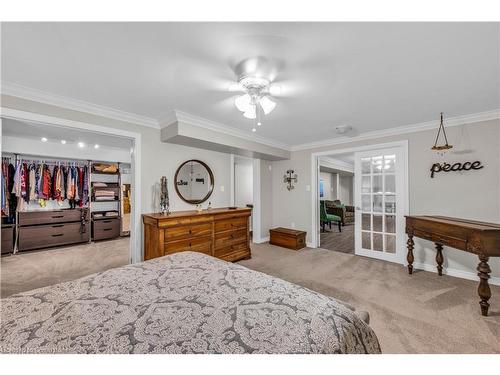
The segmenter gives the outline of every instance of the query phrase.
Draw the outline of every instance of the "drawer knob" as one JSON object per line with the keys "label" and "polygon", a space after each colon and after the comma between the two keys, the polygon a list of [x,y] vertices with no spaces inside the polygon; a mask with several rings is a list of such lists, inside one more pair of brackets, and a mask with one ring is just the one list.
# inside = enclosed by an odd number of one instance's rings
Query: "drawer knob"
{"label": "drawer knob", "polygon": [[58,234],[53,234],[52,237],[59,237],[65,235],[62,233]]}
{"label": "drawer knob", "polygon": [[65,216],[63,215],[60,215],[56,216],[52,216],[51,218],[55,219],[59,218],[63,218]]}
{"label": "drawer knob", "polygon": [[190,228],[189,233],[190,234],[192,234],[192,230]]}

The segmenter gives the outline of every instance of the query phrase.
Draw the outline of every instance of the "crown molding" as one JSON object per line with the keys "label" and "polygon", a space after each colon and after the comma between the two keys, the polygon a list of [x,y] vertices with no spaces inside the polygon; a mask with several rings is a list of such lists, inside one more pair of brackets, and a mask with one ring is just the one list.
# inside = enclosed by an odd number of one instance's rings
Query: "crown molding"
{"label": "crown molding", "polygon": [[[362,133],[356,136],[351,137],[347,136],[343,136],[320,141],[294,145],[290,146],[290,151],[300,151],[348,143],[372,139],[411,133],[429,130],[436,130],[439,124],[434,120],[431,121],[408,125],[392,128],[373,131]],[[485,121],[500,119],[500,109],[496,109],[494,110],[459,116],[447,118],[445,125],[447,127],[478,123]]]}
{"label": "crown molding", "polygon": [[67,109],[83,112],[98,116],[110,118],[115,120],[127,122],[158,129],[159,125],[157,120],[152,118],[103,106],[96,104],[80,100],[58,95],[12,83],[6,82],[2,82],[1,93],[5,95],[13,96],[28,100],[34,101]]}
{"label": "crown molding", "polygon": [[160,128],[164,128],[177,122],[181,122],[196,126],[228,135],[259,143],[268,146],[281,149],[286,151],[290,151],[290,146],[287,144],[257,135],[220,123],[198,116],[177,110],[173,110],[160,123]]}

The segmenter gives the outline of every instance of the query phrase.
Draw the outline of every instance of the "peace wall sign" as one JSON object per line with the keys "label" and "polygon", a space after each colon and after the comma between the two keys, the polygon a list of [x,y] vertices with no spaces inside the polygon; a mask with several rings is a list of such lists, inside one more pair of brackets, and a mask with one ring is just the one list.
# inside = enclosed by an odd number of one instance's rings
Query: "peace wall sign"
{"label": "peace wall sign", "polygon": [[466,162],[462,163],[458,162],[453,164],[445,163],[447,162],[441,163],[434,163],[430,169],[431,173],[431,178],[434,178],[434,174],[442,171],[445,172],[467,171],[470,170],[478,170],[484,168],[480,161],[475,161],[473,162]]}

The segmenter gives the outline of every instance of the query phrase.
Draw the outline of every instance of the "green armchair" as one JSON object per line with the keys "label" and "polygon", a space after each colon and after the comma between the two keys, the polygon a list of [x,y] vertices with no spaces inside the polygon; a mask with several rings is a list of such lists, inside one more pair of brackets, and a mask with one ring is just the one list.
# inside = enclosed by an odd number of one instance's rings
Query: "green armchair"
{"label": "green armchair", "polygon": [[339,232],[341,232],[341,225],[342,221],[341,217],[336,215],[330,214],[327,213],[324,200],[320,200],[320,224],[322,228],[322,231],[325,232],[325,225],[328,224],[331,230],[331,224],[332,222],[336,222],[338,226]]}

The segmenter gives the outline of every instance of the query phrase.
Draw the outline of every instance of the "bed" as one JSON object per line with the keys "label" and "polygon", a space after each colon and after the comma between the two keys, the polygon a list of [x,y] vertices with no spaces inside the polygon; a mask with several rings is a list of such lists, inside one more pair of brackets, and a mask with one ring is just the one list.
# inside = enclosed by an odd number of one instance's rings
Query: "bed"
{"label": "bed", "polygon": [[117,268],[76,280],[15,295],[1,300],[0,349],[3,353],[380,353],[380,348],[375,332],[355,312],[338,301],[289,282],[199,253],[183,252],[140,263]]}

